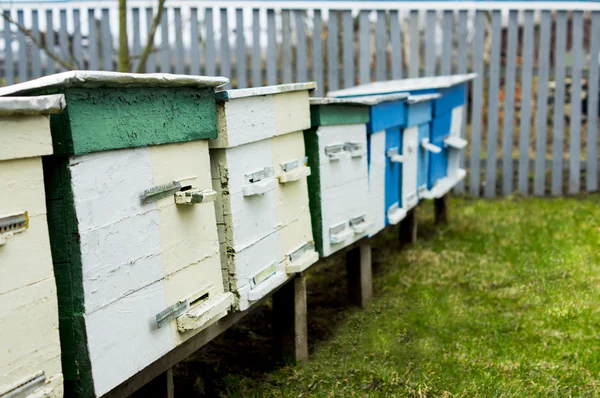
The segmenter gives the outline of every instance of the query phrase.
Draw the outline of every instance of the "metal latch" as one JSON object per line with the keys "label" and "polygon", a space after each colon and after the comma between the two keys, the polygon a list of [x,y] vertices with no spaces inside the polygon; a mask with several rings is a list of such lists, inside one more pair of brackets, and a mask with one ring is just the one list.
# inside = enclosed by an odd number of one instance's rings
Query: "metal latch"
{"label": "metal latch", "polygon": [[335,161],[340,159],[344,154],[344,144],[334,144],[325,147],[325,152],[327,156],[328,156],[330,161]]}
{"label": "metal latch", "polygon": [[156,315],[156,322],[158,328],[179,317],[186,313],[190,308],[199,304],[207,300],[213,293],[214,288],[212,283],[209,283],[191,295],[168,307]]}
{"label": "metal latch", "polygon": [[258,273],[251,279],[250,284],[252,288],[253,288],[269,278],[270,277],[276,273],[278,264],[279,263],[275,262],[266,267]]}
{"label": "metal latch", "polygon": [[28,397],[36,391],[45,385],[46,377],[44,371],[39,371],[33,375],[20,380],[6,389],[0,390],[0,398],[15,398]]}
{"label": "metal latch", "polygon": [[306,166],[308,162],[308,157],[302,157],[304,158],[294,160],[289,162],[283,163],[281,165],[283,171],[286,172],[290,171],[299,167],[300,166]]}
{"label": "metal latch", "polygon": [[329,229],[330,241],[331,244],[337,244],[342,242],[348,239],[354,235],[354,231],[349,228],[345,222],[334,226]]}
{"label": "metal latch", "polygon": [[310,251],[311,252],[315,250],[314,242],[310,241],[305,244],[293,252],[288,255],[290,262],[294,262],[298,260],[306,253]]}
{"label": "metal latch", "polygon": [[353,231],[357,234],[364,233],[366,230],[368,226],[368,222],[366,220],[366,215],[362,215],[357,217],[350,219],[349,224]]}
{"label": "metal latch", "polygon": [[387,150],[387,157],[389,158],[392,163],[400,163],[404,162],[404,158],[403,156],[399,154],[399,149],[398,147],[394,147]]}
{"label": "metal latch", "polygon": [[353,141],[351,142],[346,142],[344,145],[344,150],[350,152],[352,157],[362,157],[364,154],[363,146],[362,142],[359,142]]}
{"label": "metal latch", "polygon": [[13,234],[22,232],[29,227],[29,221],[28,212],[26,211],[24,212],[10,215],[2,217],[0,217],[0,246],[6,243],[7,239],[13,235]]}
{"label": "metal latch", "polygon": [[201,189],[194,188],[175,192],[175,203],[179,205],[192,205],[210,202],[214,201],[216,198],[217,192],[211,189]]}
{"label": "metal latch", "polygon": [[179,181],[171,181],[171,182],[164,184],[145,190],[140,199],[142,203],[146,204],[169,196],[180,190],[183,187]]}
{"label": "metal latch", "polygon": [[274,177],[274,170],[272,166],[267,166],[267,167],[245,175],[246,181],[248,183],[255,183],[270,177]]}

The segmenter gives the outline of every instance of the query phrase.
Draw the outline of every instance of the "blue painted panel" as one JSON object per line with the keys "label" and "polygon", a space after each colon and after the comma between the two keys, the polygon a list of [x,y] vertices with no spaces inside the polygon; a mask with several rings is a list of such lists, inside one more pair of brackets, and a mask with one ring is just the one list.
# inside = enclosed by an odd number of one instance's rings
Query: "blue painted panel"
{"label": "blue painted panel", "polygon": [[429,151],[429,164],[428,189],[432,188],[438,180],[447,176],[448,168],[448,148],[444,148],[444,141],[443,137],[439,137],[431,142],[442,149],[441,153],[436,154]]}
{"label": "blue painted panel", "polygon": [[434,106],[434,116],[441,114],[446,113],[452,110],[452,108],[465,104],[466,92],[467,84],[463,83],[449,88],[440,90],[439,93],[443,96],[435,101]]}
{"label": "blue painted panel", "polygon": [[423,139],[430,137],[430,123],[426,123],[419,126],[418,131],[419,129],[418,143],[419,141],[418,152],[418,159],[417,182],[418,192],[424,189],[427,189],[428,182],[429,156],[429,152],[424,149],[420,144]]}
{"label": "blue painted panel", "polygon": [[429,122],[433,116],[433,106],[432,101],[424,101],[413,104],[406,104],[406,122],[405,127],[409,127]]}
{"label": "blue painted panel", "polygon": [[370,134],[374,132],[385,130],[392,127],[399,127],[404,125],[405,121],[405,117],[404,100],[394,101],[384,102],[370,107],[370,120],[367,124],[367,132]]}
{"label": "blue painted panel", "polygon": [[[389,221],[387,218],[387,209],[399,201],[401,184],[401,169],[399,163],[393,163],[386,158],[385,181],[385,199],[386,221],[386,225],[389,225]],[[391,148],[401,148],[400,131],[399,127],[386,129],[386,151]]]}
{"label": "blue painted panel", "polygon": [[452,115],[452,111],[437,115],[433,118],[432,123],[431,132],[431,140],[432,142],[437,139],[442,139],[450,134]]}

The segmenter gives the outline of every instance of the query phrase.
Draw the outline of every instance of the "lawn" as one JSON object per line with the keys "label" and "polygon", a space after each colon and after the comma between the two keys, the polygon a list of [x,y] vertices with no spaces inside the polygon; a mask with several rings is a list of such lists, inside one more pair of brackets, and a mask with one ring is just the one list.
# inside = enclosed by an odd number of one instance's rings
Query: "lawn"
{"label": "lawn", "polygon": [[[311,341],[311,358],[307,363],[297,366],[269,367],[260,363],[268,362],[266,329],[254,331],[251,325],[265,325],[261,311],[250,324],[242,325],[177,370],[176,388],[189,394],[240,397],[338,397],[439,396],[445,397],[534,396],[600,396],[600,197],[592,196],[578,199],[529,199],[513,198],[495,201],[453,199],[451,206],[451,225],[439,229],[433,225],[431,204],[419,207],[419,242],[410,248],[399,250],[395,233],[390,232],[374,239],[375,299],[367,310],[350,309],[340,304],[343,300],[343,257],[339,256],[309,274],[309,337]],[[204,382],[187,383],[198,375],[204,374]],[[229,359],[222,357],[223,347],[230,347]],[[203,389],[208,383],[213,385],[211,392]],[[239,346],[240,338],[251,341]],[[206,379],[210,367],[212,382]]]}

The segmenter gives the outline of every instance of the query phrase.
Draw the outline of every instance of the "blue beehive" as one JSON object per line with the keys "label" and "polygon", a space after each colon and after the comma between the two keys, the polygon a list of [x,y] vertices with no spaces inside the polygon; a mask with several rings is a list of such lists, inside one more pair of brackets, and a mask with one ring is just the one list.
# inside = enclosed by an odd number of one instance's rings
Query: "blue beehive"
{"label": "blue beehive", "polygon": [[[412,95],[439,94],[439,98],[433,100],[432,119],[428,127],[422,126],[419,130],[420,143],[422,148],[430,153],[421,153],[429,159],[422,159],[419,176],[420,198],[437,198],[442,196],[465,177],[466,172],[459,167],[459,158],[460,150],[466,146],[467,142],[460,137],[462,128],[464,107],[466,95],[466,87],[469,81],[475,78],[476,74],[469,74],[409,79],[371,83],[329,93],[330,96],[341,97],[351,97],[400,93],[407,92]],[[429,142],[421,141],[428,136]],[[422,190],[424,180],[427,188]]]}

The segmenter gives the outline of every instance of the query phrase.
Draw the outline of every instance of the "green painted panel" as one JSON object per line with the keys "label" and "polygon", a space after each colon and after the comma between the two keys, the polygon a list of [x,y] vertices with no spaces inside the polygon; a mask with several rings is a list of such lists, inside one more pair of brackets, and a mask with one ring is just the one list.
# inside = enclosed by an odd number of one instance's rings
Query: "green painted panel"
{"label": "green painted panel", "polygon": [[313,126],[324,125],[364,124],[369,122],[369,106],[345,105],[342,104],[338,105],[332,104],[334,105],[315,105],[311,106],[311,125]]}
{"label": "green painted panel", "polygon": [[65,396],[82,397],[94,397],[94,389],[87,343],[85,320],[83,315],[84,307],[83,277],[77,223],[67,157],[48,156],[43,158],[43,167],[50,243],[57,289],[59,320],[59,331],[61,347],[61,361],[63,370],[65,390]]}
{"label": "green painted panel", "polygon": [[78,155],[99,151],[217,138],[216,107],[213,89],[177,88],[102,88],[95,89],[69,88],[65,90],[67,110],[54,118],[51,124],[55,154]]}
{"label": "green painted panel", "polygon": [[321,257],[323,256],[323,231],[321,207],[320,166],[319,145],[317,131],[317,127],[312,128],[304,131],[305,150],[308,158],[308,165],[311,169],[311,173],[307,178],[309,198],[309,205],[311,216],[311,222],[315,246]]}

